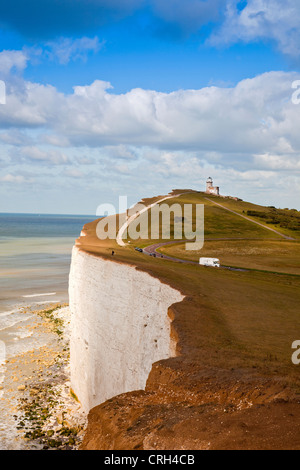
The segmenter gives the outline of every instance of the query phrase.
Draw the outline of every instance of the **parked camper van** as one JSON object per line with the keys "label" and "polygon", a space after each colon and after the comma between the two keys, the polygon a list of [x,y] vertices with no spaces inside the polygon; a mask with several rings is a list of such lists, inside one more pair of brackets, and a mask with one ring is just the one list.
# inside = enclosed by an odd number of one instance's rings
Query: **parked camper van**
{"label": "parked camper van", "polygon": [[215,258],[200,258],[199,263],[200,265],[212,267],[220,267],[220,260]]}

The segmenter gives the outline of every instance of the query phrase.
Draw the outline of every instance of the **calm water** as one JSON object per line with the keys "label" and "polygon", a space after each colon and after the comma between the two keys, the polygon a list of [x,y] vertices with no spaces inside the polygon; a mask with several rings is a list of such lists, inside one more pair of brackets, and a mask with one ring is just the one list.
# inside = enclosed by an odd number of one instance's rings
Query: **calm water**
{"label": "calm water", "polygon": [[83,225],[95,219],[95,216],[59,215],[14,214],[0,214],[0,239],[21,238],[42,238],[75,237],[79,236],[81,230]]}
{"label": "calm water", "polygon": [[48,335],[35,334],[36,317],[31,311],[42,309],[59,302],[64,303],[68,301],[68,279],[72,249],[75,240],[80,234],[83,225],[95,219],[95,216],[31,215],[18,214],[0,214],[0,450],[7,449],[23,449],[25,444],[19,439],[15,421],[12,416],[12,411],[17,405],[19,396],[14,394],[12,378],[15,373],[14,364],[15,358],[48,345],[50,340]]}
{"label": "calm water", "polygon": [[29,303],[36,303],[40,305],[44,302],[67,301],[68,280],[71,252],[75,240],[80,234],[83,225],[95,219],[95,216],[45,215],[16,214],[0,214],[0,333],[5,325],[6,317],[5,312],[10,312],[19,307]]}

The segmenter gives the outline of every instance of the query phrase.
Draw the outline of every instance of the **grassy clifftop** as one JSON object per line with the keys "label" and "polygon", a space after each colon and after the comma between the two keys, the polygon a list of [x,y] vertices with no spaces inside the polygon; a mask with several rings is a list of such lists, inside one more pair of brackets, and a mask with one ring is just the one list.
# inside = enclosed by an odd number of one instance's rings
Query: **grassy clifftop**
{"label": "grassy clifftop", "polygon": [[[222,265],[244,267],[240,270],[206,268],[195,264],[181,263],[158,257],[154,258],[134,250],[135,246],[145,246],[166,241],[163,237],[153,240],[145,238],[119,247],[115,240],[98,241],[95,230],[97,222],[85,226],[86,236],[79,239],[79,246],[85,251],[119,263],[131,264],[179,290],[186,296],[184,301],[171,307],[169,314],[173,320],[172,333],[177,340],[178,357],[160,362],[154,365],[144,392],[129,393],[111,400],[92,411],[84,448],[132,449],[152,448],[161,449],[242,448],[300,448],[298,424],[300,392],[299,368],[292,363],[292,343],[300,337],[300,319],[298,306],[300,301],[299,233],[286,227],[276,226],[277,233],[268,229],[268,224],[260,217],[254,216],[261,226],[248,219],[247,211],[272,212],[272,208],[267,208],[240,201],[229,200],[186,191],[181,196],[167,200],[167,204],[178,203],[182,205],[193,202],[205,205],[205,247],[199,252],[185,252],[185,244],[176,240],[174,244],[161,246],[158,251],[184,260],[197,261],[201,255],[219,257]],[[285,432],[287,412],[293,421],[289,436]],[[218,425],[226,422],[226,429],[221,432]],[[207,422],[213,423],[213,432],[207,428]]]}
{"label": "grassy clifftop", "polygon": [[[203,355],[205,351],[217,348],[218,353],[209,355],[209,362],[215,366],[219,360],[225,368],[230,356],[237,367],[255,363],[267,373],[279,368],[288,375],[293,373],[293,381],[299,372],[291,363],[291,345],[300,330],[300,318],[297,307],[300,300],[300,244],[298,240],[289,240],[249,221],[214,204],[211,198],[202,193],[186,193],[181,196],[167,201],[169,205],[176,202],[182,204],[192,202],[205,203],[205,241],[203,249],[199,251],[185,251],[185,243],[174,240],[174,244],[162,246],[158,251],[183,260],[199,262],[199,256],[211,256],[220,258],[222,266],[243,267],[242,271],[206,268],[195,264],[185,264],[158,257],[154,258],[135,251],[134,246],[145,246],[158,242],[164,243],[165,239],[152,240],[146,239],[135,241],[123,247],[118,246],[115,240],[98,241],[96,234],[96,221],[85,227],[86,236],[79,239],[79,247],[87,252],[107,258],[116,262],[130,264],[155,276],[180,291],[190,299],[189,303],[184,302],[177,308],[183,311],[174,319],[174,325],[178,330],[178,348],[182,351],[196,350]],[[213,199],[241,213],[250,207],[261,208],[252,204],[218,198]],[[277,356],[276,365],[273,360],[267,360],[273,356]]]}

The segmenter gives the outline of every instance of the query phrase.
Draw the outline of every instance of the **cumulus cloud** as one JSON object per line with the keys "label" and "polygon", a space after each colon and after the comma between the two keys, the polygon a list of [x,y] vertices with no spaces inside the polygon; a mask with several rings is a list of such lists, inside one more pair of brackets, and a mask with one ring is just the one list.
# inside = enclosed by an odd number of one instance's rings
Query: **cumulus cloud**
{"label": "cumulus cloud", "polygon": [[[213,86],[195,90],[181,90],[170,93],[162,93],[151,90],[135,89],[123,94],[115,94],[109,82],[97,81],[87,86],[75,87],[71,94],[60,93],[53,87],[23,81],[8,87],[7,105],[0,107],[0,124],[3,129],[0,138],[6,147],[10,145],[11,168],[6,163],[2,181],[9,184],[15,163],[39,173],[42,168],[56,175],[59,170],[62,176],[75,181],[81,179],[87,186],[108,184],[132,192],[134,188],[139,187],[151,194],[155,189],[175,187],[202,187],[200,181],[212,173],[222,186],[225,194],[230,194],[233,186],[237,195],[243,197],[245,188],[261,188],[261,192],[266,191],[266,184],[270,189],[270,195],[275,186],[283,191],[286,184],[293,180],[293,188],[300,187],[300,137],[299,133],[300,107],[292,103],[292,84],[298,77],[296,73],[272,72],[239,82],[235,87],[225,88]],[[156,176],[149,179],[149,174]],[[253,198],[258,196],[254,191]]]}
{"label": "cumulus cloud", "polygon": [[258,155],[267,153],[292,155],[300,153],[299,118],[299,107],[291,103],[292,83],[298,75],[294,73],[272,72],[242,81],[232,88],[207,87],[197,90],[183,90],[170,93],[162,93],[149,90],[135,89],[123,94],[114,94],[111,86],[108,82],[97,81],[86,87],[75,87],[72,94],[61,94],[53,87],[25,82],[24,86],[7,95],[7,105],[0,107],[0,123],[4,127],[45,129],[44,139],[53,144],[69,146],[108,147],[113,145],[117,158],[121,153],[124,159],[136,158],[129,146],[149,146],[161,148],[198,150],[220,154],[239,154]]}
{"label": "cumulus cloud", "polygon": [[280,51],[294,58],[298,58],[300,51],[300,32],[299,28],[300,18],[300,4],[294,0],[286,0],[284,3],[279,0],[248,0],[243,9],[239,8],[240,1],[236,0],[228,0],[226,8],[225,19],[218,31],[214,32],[209,41],[210,44],[215,45],[231,44],[240,41],[249,42],[264,39],[275,41]]}
{"label": "cumulus cloud", "polygon": [[300,159],[299,155],[286,157],[286,155],[275,155],[267,153],[260,155],[254,155],[254,161],[255,165],[259,168],[281,171],[296,171],[300,172]]}
{"label": "cumulus cloud", "polygon": [[62,106],[62,98],[64,101],[64,96],[57,91],[55,87],[48,85],[44,85],[23,81],[16,81],[7,78],[6,83],[7,94],[6,95],[6,105],[0,107],[0,125],[4,128],[34,128],[48,124],[54,119],[57,114],[58,107]]}

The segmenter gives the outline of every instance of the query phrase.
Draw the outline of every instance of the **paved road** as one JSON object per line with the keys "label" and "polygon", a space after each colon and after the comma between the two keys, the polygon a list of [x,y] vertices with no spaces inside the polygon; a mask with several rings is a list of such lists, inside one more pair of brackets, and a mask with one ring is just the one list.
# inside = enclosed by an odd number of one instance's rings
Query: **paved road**
{"label": "paved road", "polygon": [[[172,261],[185,264],[199,265],[199,262],[185,260],[160,254],[157,251],[160,247],[176,243],[183,243],[187,240],[171,240],[173,241],[163,242],[159,243],[148,246],[143,249],[143,252],[148,255],[152,255],[155,254],[157,258],[161,258]],[[126,222],[122,226],[119,231],[117,235],[117,243],[121,246],[126,246],[122,238],[130,223],[134,220],[144,212],[150,209],[154,206],[168,199],[178,197],[183,194],[179,194],[175,196],[169,196],[165,197],[146,207],[141,211],[128,218]],[[266,226],[245,216],[222,205],[206,197],[205,199],[222,208],[266,229],[271,231],[284,238],[288,240],[295,240],[294,238],[290,237],[279,232],[272,228]],[[265,240],[261,238],[212,238],[207,240],[216,240],[214,241],[223,240]],[[227,267],[222,268],[234,270],[245,271],[244,269],[233,268]]]}
{"label": "paved road", "polygon": [[158,249],[163,246],[176,243],[186,242],[186,240],[174,240],[172,241],[164,242],[155,244],[148,246],[143,249],[143,252],[149,255],[152,254],[156,254],[156,257],[165,259],[169,260],[186,264],[193,264],[197,265],[200,263],[196,262],[187,260],[183,260],[178,258],[172,257],[166,255],[162,255],[156,251]]}
{"label": "paved road", "polygon": [[[157,251],[160,247],[165,246],[170,244],[174,244],[174,240],[172,241],[164,242],[151,245],[144,248],[143,251],[146,254],[150,256],[150,254],[156,254],[156,257],[162,259],[168,260],[180,263],[200,266],[198,262],[180,259],[178,258],[172,257],[158,253]],[[234,271],[240,271],[244,272],[248,270],[240,268],[235,268],[224,266],[219,267],[222,269],[226,269]],[[186,240],[175,240],[175,244],[177,241],[177,243],[186,242]],[[221,239],[217,239],[215,240],[219,240]]]}

